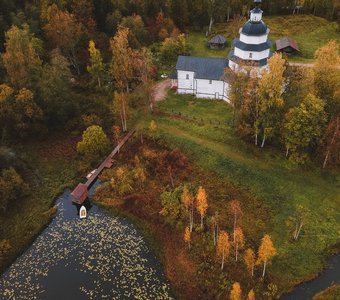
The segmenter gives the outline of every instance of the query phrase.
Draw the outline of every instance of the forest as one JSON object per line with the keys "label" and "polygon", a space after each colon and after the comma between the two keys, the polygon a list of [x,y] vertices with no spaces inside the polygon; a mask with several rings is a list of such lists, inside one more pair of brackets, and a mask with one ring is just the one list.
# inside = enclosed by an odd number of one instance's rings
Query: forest
{"label": "forest", "polygon": [[[271,300],[317,271],[304,271],[307,261],[297,265],[299,273],[280,282],[277,268],[271,273],[269,264],[283,252],[307,251],[306,257],[316,260],[332,252],[336,242],[320,241],[315,253],[304,244],[297,246],[306,223],[319,234],[334,224],[334,213],[328,220],[323,209],[320,215],[330,222],[320,228],[311,221],[315,204],[310,202],[323,194],[332,195],[336,201],[340,155],[340,57],[338,41],[331,40],[316,51],[313,58],[314,68],[290,67],[286,57],[276,53],[269,61],[269,69],[261,78],[254,76],[249,66],[248,73],[224,74],[231,83],[230,101],[232,105],[227,108],[218,103],[207,109],[207,105],[189,98],[179,99],[171,90],[167,96],[167,104],[155,103],[152,90],[165,71],[173,71],[178,55],[191,55],[194,49],[187,43],[193,32],[208,34],[214,26],[232,24],[247,16],[254,1],[192,0],[37,0],[23,1],[0,0],[0,271],[4,270],[51,219],[55,212],[52,201],[65,187],[72,187],[77,180],[93,169],[129,129],[136,128],[138,139],[133,142],[140,156],[131,145],[122,165],[103,174],[101,179],[105,184],[95,193],[95,201],[110,208],[117,207],[151,225],[151,235],[169,235],[169,240],[160,239],[159,243],[178,254],[183,254],[185,263],[196,267],[183,269],[188,275],[185,289],[169,265],[165,264],[178,294],[189,299],[191,292],[198,297],[211,289],[211,298],[230,295],[230,299],[241,299],[241,288],[246,288],[246,299],[254,299],[256,294]],[[301,192],[301,203],[287,202],[283,215],[267,203],[269,198],[289,199],[287,195],[259,189],[259,182],[272,179],[262,169],[268,160],[272,169],[284,170],[277,178],[283,187],[290,177],[286,170],[292,171],[298,182],[298,195],[306,183],[299,172],[307,172],[313,182],[330,184],[329,189],[312,190],[311,195]],[[340,36],[340,3],[336,0],[276,0],[263,2],[263,10],[270,16],[310,14],[324,18],[335,24]],[[140,210],[126,200],[141,197],[140,202],[148,205]],[[275,233],[270,230],[272,219],[282,223]],[[230,152],[232,159],[223,157],[231,145],[240,150]],[[229,267],[240,278],[237,283],[226,271]],[[179,248],[174,250],[168,241],[181,241]],[[220,165],[227,165],[233,173],[225,175]],[[228,200],[225,204],[213,191],[219,191]],[[295,258],[287,254],[287,263],[296,263]],[[195,281],[194,271],[198,270],[203,277]],[[199,113],[193,117],[188,111],[192,108]],[[223,179],[213,182],[211,178],[221,175]],[[202,150],[199,145],[204,143],[211,148]],[[248,152],[255,162],[248,162]],[[197,164],[188,159],[192,154]],[[220,157],[211,153],[217,149]],[[285,266],[280,257],[278,265]]]}

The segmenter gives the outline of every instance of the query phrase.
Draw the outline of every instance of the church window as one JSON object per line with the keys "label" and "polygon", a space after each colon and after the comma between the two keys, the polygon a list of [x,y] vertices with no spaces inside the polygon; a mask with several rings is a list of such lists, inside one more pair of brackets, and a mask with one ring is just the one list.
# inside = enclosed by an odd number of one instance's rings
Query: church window
{"label": "church window", "polygon": [[249,58],[252,58],[253,53],[249,53]]}
{"label": "church window", "polygon": [[188,81],[189,77],[189,74],[186,74],[186,78]]}
{"label": "church window", "polygon": [[212,80],[209,80],[209,84],[212,84]]}

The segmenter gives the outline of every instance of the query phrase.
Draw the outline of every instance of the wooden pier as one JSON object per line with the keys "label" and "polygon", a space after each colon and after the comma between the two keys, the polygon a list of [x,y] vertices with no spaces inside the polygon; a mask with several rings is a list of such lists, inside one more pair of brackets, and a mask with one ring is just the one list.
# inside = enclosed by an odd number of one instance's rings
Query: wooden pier
{"label": "wooden pier", "polygon": [[71,192],[72,198],[72,202],[78,204],[82,204],[86,199],[87,198],[89,189],[93,183],[97,180],[98,177],[105,168],[111,168],[113,163],[112,158],[118,153],[121,148],[130,138],[135,132],[134,128],[120,141],[116,147],[107,157],[95,171],[88,179],[86,183],[79,183],[77,187]]}

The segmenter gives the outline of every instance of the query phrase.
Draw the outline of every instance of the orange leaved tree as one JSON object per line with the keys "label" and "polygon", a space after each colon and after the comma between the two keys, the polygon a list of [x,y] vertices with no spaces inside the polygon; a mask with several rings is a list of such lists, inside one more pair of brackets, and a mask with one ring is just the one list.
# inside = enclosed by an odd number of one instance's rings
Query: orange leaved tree
{"label": "orange leaved tree", "polygon": [[262,239],[261,242],[259,249],[257,264],[262,264],[263,262],[263,271],[262,275],[263,277],[265,276],[266,268],[267,264],[270,263],[271,259],[276,255],[277,255],[277,252],[271,240],[270,236],[266,234]]}
{"label": "orange leaved tree", "polygon": [[224,266],[225,259],[229,256],[230,250],[230,246],[229,237],[228,233],[222,230],[221,230],[218,236],[217,249],[217,256],[220,260],[221,258],[221,270],[223,270]]}
{"label": "orange leaved tree", "polygon": [[206,192],[204,188],[200,186],[196,197],[196,207],[201,217],[201,228],[203,228],[203,219],[206,213],[208,207],[207,198]]}

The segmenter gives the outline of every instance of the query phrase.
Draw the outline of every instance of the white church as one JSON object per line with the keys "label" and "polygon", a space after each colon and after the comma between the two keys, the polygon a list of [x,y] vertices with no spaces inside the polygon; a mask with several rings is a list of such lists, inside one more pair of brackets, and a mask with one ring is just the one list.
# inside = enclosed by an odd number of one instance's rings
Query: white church
{"label": "white church", "polygon": [[240,37],[235,39],[232,44],[234,48],[229,54],[228,58],[208,58],[188,56],[179,56],[176,66],[176,75],[172,82],[172,87],[176,87],[178,94],[192,94],[199,98],[218,99],[228,101],[228,94],[229,86],[227,81],[224,76],[226,67],[238,72],[244,65],[249,65],[260,74],[263,69],[267,67],[267,61],[272,55],[270,50],[272,45],[268,38],[269,30],[262,19],[263,12],[260,8],[261,0],[255,0],[255,8],[250,11],[250,18],[240,30]]}

